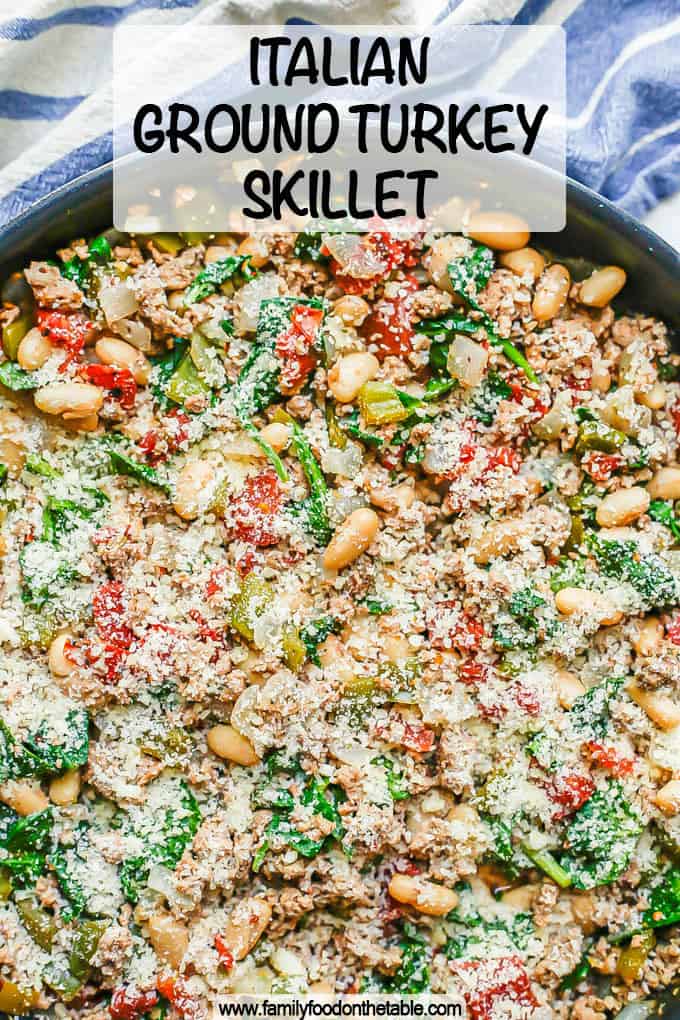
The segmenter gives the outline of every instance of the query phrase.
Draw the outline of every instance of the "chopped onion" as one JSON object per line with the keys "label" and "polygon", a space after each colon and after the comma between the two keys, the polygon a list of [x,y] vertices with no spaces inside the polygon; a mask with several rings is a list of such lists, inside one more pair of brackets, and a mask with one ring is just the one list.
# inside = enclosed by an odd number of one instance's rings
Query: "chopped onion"
{"label": "chopped onion", "polygon": [[106,284],[101,287],[98,294],[98,300],[106,319],[109,325],[127,317],[138,310],[138,302],[133,292],[123,280],[112,283]]}
{"label": "chopped onion", "polygon": [[624,1007],[622,1011],[617,1015],[616,1020],[646,1020],[650,1017],[654,1010],[654,1004],[650,1002],[644,1002],[640,1001],[631,1003]]}
{"label": "chopped onion", "polygon": [[567,391],[560,391],[555,399],[549,411],[533,427],[534,434],[544,440],[556,440],[566,428],[575,421],[571,403],[571,394]]}
{"label": "chopped onion", "polygon": [[344,273],[355,278],[368,278],[383,274],[388,270],[387,263],[380,259],[376,253],[364,244],[360,235],[354,234],[341,234],[331,235],[325,234],[322,239],[325,246],[338,263]]}
{"label": "chopped onion", "polygon": [[343,449],[331,447],[322,455],[322,467],[324,472],[349,478],[354,478],[362,468],[362,451],[360,445],[349,441]]}
{"label": "chopped onion", "polygon": [[647,428],[651,422],[651,411],[647,408],[636,403],[633,388],[627,384],[620,387],[607,396],[601,415],[607,424],[623,432],[627,435],[636,436],[641,429]]}
{"label": "chopped onion", "polygon": [[170,869],[159,864],[154,864],[150,870],[147,884],[150,889],[169,897],[174,894],[173,873]]}
{"label": "chopped onion", "polygon": [[480,344],[463,335],[456,335],[449,348],[447,359],[447,367],[452,377],[456,379],[465,387],[474,387],[480,384],[484,377],[489,357],[489,351]]}
{"label": "chopped onion", "polygon": [[137,320],[127,319],[122,319],[115,323],[114,330],[118,335],[140,351],[147,352],[151,350],[151,333],[148,327],[143,323]]}
{"label": "chopped onion", "polygon": [[256,329],[261,301],[278,297],[281,292],[282,281],[276,273],[264,273],[244,285],[238,292],[236,299],[235,328],[241,332],[248,332]]}

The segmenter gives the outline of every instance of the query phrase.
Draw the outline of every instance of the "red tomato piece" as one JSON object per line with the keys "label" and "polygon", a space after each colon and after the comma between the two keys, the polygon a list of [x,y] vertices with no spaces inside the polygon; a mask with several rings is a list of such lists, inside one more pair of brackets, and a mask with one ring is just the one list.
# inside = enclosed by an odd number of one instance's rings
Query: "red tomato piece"
{"label": "red tomato piece", "polygon": [[469,1020],[488,1020],[505,1015],[515,1015],[518,1007],[533,1009],[537,1004],[524,963],[518,955],[466,961],[456,963],[455,970],[463,981],[463,994],[467,1006]]}
{"label": "red tomato piece", "polygon": [[623,457],[618,454],[606,454],[594,452],[590,452],[581,460],[581,466],[586,473],[596,482],[607,482],[614,472],[621,468],[624,462]]}
{"label": "red tomato piece", "polygon": [[70,363],[78,358],[84,347],[87,340],[95,328],[93,323],[81,312],[63,312],[46,309],[38,309],[36,316],[37,326],[43,335],[54,345],[62,347],[67,351],[67,356],[59,367],[59,372],[64,372]]}
{"label": "red tomato piece", "polygon": [[268,471],[247,479],[243,488],[231,503],[232,518],[237,535],[242,540],[259,547],[271,546],[279,541],[276,525],[276,521],[283,497],[283,492],[274,471]]}
{"label": "red tomato piece", "polygon": [[666,623],[666,636],[674,645],[680,645],[680,615],[675,615],[670,621]]}
{"label": "red tomato piece", "polygon": [[158,993],[154,990],[142,991],[135,986],[129,985],[114,989],[109,1007],[109,1013],[113,1020],[136,1020],[155,1006],[158,1002]]}
{"label": "red tomato piece", "polygon": [[538,716],[540,712],[540,703],[537,696],[533,691],[519,683],[515,683],[511,689],[511,695],[516,704],[527,714],[534,717]]}
{"label": "red tomato piece", "polygon": [[168,1000],[181,1016],[187,1020],[192,1020],[199,1015],[200,1009],[199,1003],[190,994],[184,982],[179,979],[168,976],[157,979],[157,990],[164,998]]}
{"label": "red tomato piece", "polygon": [[377,303],[360,327],[360,333],[370,346],[375,349],[375,353],[380,361],[389,355],[402,357],[411,353],[414,331],[411,325],[410,314],[411,298],[413,293],[417,288],[417,283],[409,278],[403,283],[399,297],[383,300]]}
{"label": "red tomato piece", "polygon": [[487,470],[491,470],[499,466],[509,467],[515,474],[519,472],[522,462],[522,458],[518,451],[510,447],[499,447],[489,451],[487,466]]}
{"label": "red tomato piece", "polygon": [[280,384],[281,391],[285,394],[290,394],[299,388],[316,366],[317,358],[314,346],[323,317],[323,310],[297,304],[293,309],[289,328],[275,341],[276,354],[281,363]]}
{"label": "red tomato piece", "polygon": [[433,731],[421,725],[413,724],[407,722],[404,728],[403,745],[410,750],[420,753],[426,753],[432,750],[434,743],[435,736]]}
{"label": "red tomato piece", "polygon": [[457,676],[459,681],[467,685],[484,683],[488,678],[489,668],[486,664],[477,662],[473,660],[467,660],[460,665]]}
{"label": "red tomato piece", "polygon": [[215,937],[214,944],[219,956],[221,966],[228,970],[232,969],[234,962],[234,958],[232,950],[230,949],[222,935],[218,933]]}
{"label": "red tomato piece", "polygon": [[676,433],[680,434],[680,400],[673,405],[669,411],[669,414],[673,423]]}
{"label": "red tomato piece", "polygon": [[586,743],[587,750],[595,763],[610,772],[615,776],[620,778],[629,775],[633,772],[635,765],[635,760],[623,757],[613,748],[604,745],[598,742],[592,741]]}
{"label": "red tomato piece", "polygon": [[550,799],[562,807],[554,817],[559,819],[573,813],[589,800],[595,790],[595,783],[589,775],[574,773],[565,773],[554,776],[549,790]]}
{"label": "red tomato piece", "polygon": [[112,366],[95,364],[82,367],[81,373],[88,381],[109,391],[114,398],[119,401],[121,407],[128,409],[134,407],[137,391],[137,385],[131,372],[127,369],[117,369]]}
{"label": "red tomato piece", "polygon": [[105,645],[104,656],[107,672],[107,677],[111,682],[116,678],[121,662],[133,641],[134,635],[125,618],[126,610],[122,583],[113,581],[100,586],[93,594],[93,613],[95,625],[99,636]]}

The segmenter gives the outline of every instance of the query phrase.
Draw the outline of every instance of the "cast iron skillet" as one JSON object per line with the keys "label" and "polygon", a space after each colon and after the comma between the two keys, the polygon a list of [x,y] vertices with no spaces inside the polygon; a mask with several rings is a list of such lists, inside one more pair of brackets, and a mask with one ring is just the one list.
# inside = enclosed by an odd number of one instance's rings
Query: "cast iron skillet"
{"label": "cast iron skillet", "polygon": [[[532,243],[574,260],[578,277],[578,262],[621,265],[629,275],[620,310],[640,311],[661,318],[672,328],[676,349],[680,350],[680,255],[652,231],[602,197],[575,181],[567,179],[567,226],[560,234],[533,235]],[[84,175],[46,197],[0,231],[0,283],[12,272],[24,266],[30,258],[45,257],[75,237],[92,234],[111,227],[113,187],[111,163]],[[677,989],[667,992],[648,1006],[647,1017],[680,1020],[680,1003]],[[635,1020],[646,1014],[635,1012]]]}

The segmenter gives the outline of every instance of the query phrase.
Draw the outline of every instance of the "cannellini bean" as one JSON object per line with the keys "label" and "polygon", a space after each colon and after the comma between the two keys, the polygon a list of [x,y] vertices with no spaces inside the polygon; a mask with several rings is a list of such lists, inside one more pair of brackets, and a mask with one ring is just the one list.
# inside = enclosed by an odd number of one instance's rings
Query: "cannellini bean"
{"label": "cannellini bean", "polygon": [[189,942],[189,935],[186,927],[169,914],[163,913],[158,913],[151,916],[147,922],[149,940],[160,959],[174,969],[178,969],[186,952]]}
{"label": "cannellini bean", "polygon": [[370,499],[373,504],[389,512],[394,512],[410,508],[415,500],[415,489],[408,481],[395,486],[372,486],[369,491]]}
{"label": "cannellini bean", "polygon": [[85,419],[99,411],[103,404],[104,395],[102,389],[89,383],[68,381],[51,383],[37,390],[34,395],[34,401],[39,410],[52,415],[60,415],[67,419]]}
{"label": "cannellini bean", "polygon": [[479,815],[476,808],[472,804],[466,803],[458,803],[449,811],[448,818],[451,820],[460,822],[473,827],[478,825],[479,821]]}
{"label": "cannellini bean", "polygon": [[591,377],[591,385],[593,389],[599,392],[606,393],[609,391],[612,381],[611,373],[601,363],[594,365]]}
{"label": "cannellini bean", "polygon": [[21,368],[27,371],[34,371],[40,369],[54,353],[55,348],[37,327],[33,327],[22,339],[17,350],[17,360]]}
{"label": "cannellini bean", "polygon": [[278,453],[283,451],[289,445],[292,435],[292,428],[288,424],[277,422],[273,422],[263,427],[260,431],[260,438],[266,442]]}
{"label": "cannellini bean", "polygon": [[527,522],[520,520],[504,522],[487,527],[480,537],[475,540],[472,545],[472,554],[476,563],[483,565],[489,562],[493,558],[502,556],[516,549],[529,533],[529,528]]}
{"label": "cannellini bean", "polygon": [[659,410],[665,407],[667,399],[667,394],[665,386],[661,382],[657,382],[648,389],[635,395],[637,402],[652,410]]}
{"label": "cannellini bean", "polygon": [[605,594],[596,591],[574,587],[566,587],[557,592],[555,599],[555,605],[559,612],[568,616],[584,613],[594,614],[598,619],[601,626],[610,626],[619,623],[623,617],[623,613],[619,611],[614,607]]}
{"label": "cannellini bean", "polygon": [[411,906],[420,912],[430,916],[442,916],[453,910],[458,903],[458,895],[453,891],[445,887],[415,876],[395,873],[392,877],[388,886],[388,893],[398,902]]}
{"label": "cannellini bean", "polygon": [[80,793],[81,781],[80,772],[77,768],[66,772],[61,776],[54,778],[51,782],[49,788],[49,797],[52,802],[59,806],[68,806],[77,802]]}
{"label": "cannellini bean", "polygon": [[537,251],[530,247],[524,247],[511,251],[502,253],[499,257],[499,261],[502,266],[521,276],[528,276],[532,281],[539,278],[545,267],[545,258]]}
{"label": "cannellini bean", "polygon": [[254,235],[249,235],[238,245],[237,252],[240,255],[246,255],[250,256],[250,265],[254,268],[261,268],[269,262],[270,258],[269,253],[265,244],[262,240]]}
{"label": "cannellini bean", "polygon": [[380,520],[376,512],[368,508],[360,508],[351,513],[342,523],[331,540],[323,555],[323,565],[326,570],[339,570],[350,564],[366,551],[376,537],[380,524]]}
{"label": "cannellini bean", "polygon": [[6,804],[22,816],[27,816],[43,810],[48,807],[48,800],[38,782],[18,781],[9,781],[0,787],[0,801]]}
{"label": "cannellini bean", "polygon": [[233,248],[228,248],[223,245],[211,245],[206,248],[204,259],[205,264],[209,264],[226,258],[233,254]]}
{"label": "cannellini bean", "polygon": [[651,499],[674,500],[680,499],[680,467],[676,466],[667,466],[658,470],[647,485],[647,491]]}
{"label": "cannellini bean", "polygon": [[17,477],[23,470],[27,455],[30,437],[26,423],[21,417],[6,409],[0,409],[0,463],[4,464],[12,477]]}
{"label": "cannellini bean", "polygon": [[626,688],[629,695],[659,728],[668,731],[680,725],[680,703],[676,703],[668,696],[658,691],[646,691],[634,684]]}
{"label": "cannellini bean", "polygon": [[597,927],[594,921],[595,907],[596,905],[592,894],[587,892],[577,894],[570,897],[569,902],[573,918],[581,927],[586,934],[592,932]]}
{"label": "cannellini bean", "polygon": [[510,906],[514,909],[520,911],[530,911],[534,896],[539,892],[540,885],[531,883],[511,889],[507,892],[503,893],[502,900],[503,905]]}
{"label": "cannellini bean", "polygon": [[660,646],[664,636],[664,627],[660,620],[655,616],[648,616],[638,624],[635,634],[632,639],[632,644],[636,652],[642,656],[650,656],[657,652]]}
{"label": "cannellini bean", "polygon": [[63,425],[66,430],[74,432],[95,432],[99,425],[99,419],[97,414],[93,414],[83,418],[64,419]]}
{"label": "cannellini bean", "polygon": [[136,382],[143,385],[147,383],[151,372],[151,364],[144,354],[125,341],[114,337],[102,337],[95,345],[95,353],[104,364],[113,366],[119,369],[126,369],[131,372]]}
{"label": "cannellini bean", "polygon": [[342,403],[349,403],[354,400],[362,386],[367,382],[375,378],[380,367],[378,360],[373,354],[366,352],[353,352],[338,359],[328,373],[328,386],[335,399]]}
{"label": "cannellini bean", "polygon": [[532,315],[540,322],[544,322],[556,317],[566,303],[571,283],[571,279],[568,269],[560,264],[553,264],[546,269],[538,280],[532,304]]}
{"label": "cannellini bean", "polygon": [[607,495],[597,507],[596,516],[597,523],[604,528],[624,526],[635,520],[645,513],[649,507],[650,497],[648,490],[639,486],[635,486],[625,489],[620,489]]}
{"label": "cannellini bean", "polygon": [[352,326],[360,326],[370,311],[370,307],[366,301],[359,296],[351,295],[346,295],[336,300],[333,305],[333,313],[341,319],[344,324]]}
{"label": "cannellini bean", "polygon": [[680,779],[674,779],[665,784],[657,793],[654,799],[658,807],[667,815],[672,816],[680,814]]}
{"label": "cannellini bean", "polygon": [[596,271],[579,286],[579,299],[581,303],[592,307],[603,308],[621,291],[626,282],[626,272],[618,266],[607,266]]}
{"label": "cannellini bean", "polygon": [[413,650],[407,638],[402,635],[395,635],[387,634],[382,641],[382,648],[388,660],[393,663],[397,663],[406,659],[413,654]]}
{"label": "cannellini bean", "polygon": [[355,675],[356,665],[354,660],[347,650],[346,646],[334,635],[330,635],[319,647],[318,653],[322,668],[326,674],[330,675],[339,685],[345,685],[351,682]]}
{"label": "cannellini bean", "polygon": [[495,250],[504,251],[511,251],[524,248],[529,241],[530,233],[528,226],[524,220],[514,214],[497,211],[498,212],[476,212],[470,216],[467,227],[467,234],[475,240]]}
{"label": "cannellini bean", "polygon": [[208,731],[206,738],[209,749],[219,757],[243,766],[249,766],[257,764],[260,759],[250,741],[242,735],[232,726],[220,724],[213,727]]}
{"label": "cannellini bean", "polygon": [[245,958],[264,933],[269,925],[272,915],[272,910],[270,906],[265,900],[258,897],[249,897],[237,904],[221,934],[222,940],[231,951],[236,962]]}
{"label": "cannellini bean", "polygon": [[572,672],[562,669],[558,669],[555,674],[555,684],[557,692],[558,700],[562,708],[566,709],[570,709],[577,699],[586,692],[586,688],[579,678]]}
{"label": "cannellini bean", "polygon": [[67,676],[76,668],[74,663],[69,659],[66,653],[66,646],[70,641],[72,636],[67,631],[56,636],[51,642],[48,653],[48,662],[49,668],[52,674],[57,677],[63,677]]}
{"label": "cannellini bean", "polygon": [[185,464],[177,480],[173,505],[176,513],[184,520],[193,520],[200,515],[203,504],[207,499],[209,489],[215,477],[215,471],[212,465],[208,461],[195,459]]}

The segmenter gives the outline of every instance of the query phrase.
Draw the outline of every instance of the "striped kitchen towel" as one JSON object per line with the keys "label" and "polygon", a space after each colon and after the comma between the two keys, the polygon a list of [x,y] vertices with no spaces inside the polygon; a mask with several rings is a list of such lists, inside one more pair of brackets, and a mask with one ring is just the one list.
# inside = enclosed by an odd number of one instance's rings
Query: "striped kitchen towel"
{"label": "striped kitchen towel", "polygon": [[428,24],[447,18],[457,23],[562,24],[567,34],[568,116],[568,173],[639,216],[680,188],[680,0],[477,0],[317,0],[121,0],[24,0],[18,15],[15,0],[0,0],[0,224],[7,222],[54,189],[111,158],[111,43],[113,31],[118,24],[248,23],[263,24],[302,19],[329,24]]}

